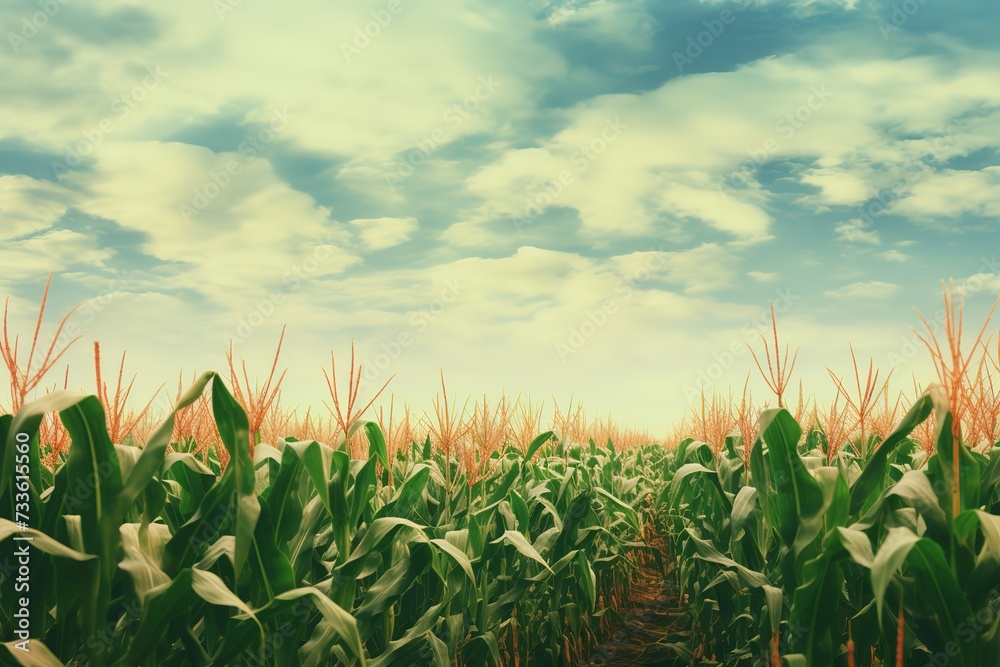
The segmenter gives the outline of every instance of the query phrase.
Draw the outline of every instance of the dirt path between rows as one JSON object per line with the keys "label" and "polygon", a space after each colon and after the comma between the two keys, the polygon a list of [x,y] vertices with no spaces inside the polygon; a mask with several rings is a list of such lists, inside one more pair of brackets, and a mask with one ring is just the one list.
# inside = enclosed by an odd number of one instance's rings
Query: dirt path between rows
{"label": "dirt path between rows", "polygon": [[683,634],[687,620],[674,589],[672,571],[675,564],[666,543],[655,533],[649,541],[651,547],[660,553],[660,559],[666,571],[660,570],[654,558],[644,558],[633,577],[628,610],[622,615],[626,623],[616,625],[606,643],[592,654],[590,664],[596,667],[653,666],[669,667],[686,664],[675,657],[661,642],[670,642],[671,638]]}

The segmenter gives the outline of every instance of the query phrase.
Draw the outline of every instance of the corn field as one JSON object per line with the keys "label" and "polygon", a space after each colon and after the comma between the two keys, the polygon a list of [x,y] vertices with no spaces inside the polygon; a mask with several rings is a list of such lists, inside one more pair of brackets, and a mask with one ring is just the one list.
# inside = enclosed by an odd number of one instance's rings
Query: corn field
{"label": "corn field", "polygon": [[[273,446],[258,444],[251,457],[247,416],[217,376],[207,373],[181,398],[180,409],[210,390],[213,413],[228,459],[224,472],[214,452],[203,456],[181,444],[168,453],[175,417],[169,417],[142,448],[111,443],[98,398],[56,392],[1,420],[5,467],[19,465],[17,433],[29,435],[28,511],[40,527],[22,532],[7,515],[1,521],[5,562],[13,562],[16,533],[32,537],[32,637],[44,638],[43,661],[30,664],[204,664],[343,665],[466,664],[578,664],[598,640],[609,609],[626,595],[631,554],[640,549],[646,499],[653,489],[646,477],[623,475],[656,464],[663,454],[655,449],[616,453],[613,447],[570,446],[543,432],[523,451],[493,455],[479,475],[471,475],[428,440],[390,459],[383,433],[374,422],[363,425],[368,448],[364,458],[353,458],[346,447],[286,439]],[[72,442],[66,460],[53,472],[41,465],[36,432],[43,415],[58,410]],[[20,484],[3,485],[5,515],[22,500]],[[15,599],[16,577],[4,574],[4,601]]]}
{"label": "corn field", "polygon": [[[857,396],[833,373],[838,399],[822,413],[801,395],[794,411],[783,406],[794,364],[775,339],[755,359],[779,405],[760,410],[745,390],[740,406],[706,395],[674,439],[658,440],[600,419],[587,423],[579,409],[557,410],[552,430],[540,432],[541,412],[520,400],[454,405],[443,388],[430,419],[415,425],[408,414],[364,420],[353,359],[346,392],[331,361],[329,419],[296,418],[280,409],[279,345],[268,381],[257,388],[230,350],[228,377],[205,372],[179,394],[165,419],[125,408],[129,390],[121,370],[112,393],[101,377],[100,347],[95,345],[97,395],[58,390],[27,400],[59,356],[50,349],[41,365],[20,362],[6,334],[1,349],[11,375],[11,413],[0,417],[0,577],[3,665],[440,665],[539,665],[626,664],[789,666],[1000,665],[1000,462],[994,377],[999,363],[982,332],[968,352],[962,347],[960,317],[949,321],[943,346],[927,332],[941,382],[919,393],[902,412],[870,364],[866,376],[855,362]],[[639,598],[634,588],[651,578],[671,595],[669,620],[629,658],[614,646]]]}

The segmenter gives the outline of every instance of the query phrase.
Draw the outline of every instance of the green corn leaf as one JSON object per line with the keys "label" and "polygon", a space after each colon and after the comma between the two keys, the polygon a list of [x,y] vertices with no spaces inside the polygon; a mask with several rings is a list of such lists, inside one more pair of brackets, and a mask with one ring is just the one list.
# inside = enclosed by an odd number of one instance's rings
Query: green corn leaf
{"label": "green corn leaf", "polygon": [[531,461],[540,448],[552,439],[554,435],[552,431],[546,431],[535,438],[529,445],[525,452],[523,459],[526,463]]}
{"label": "green corn leaf", "polygon": [[128,655],[117,664],[145,664],[149,655],[153,653],[167,635],[173,621],[181,619],[202,602],[223,607],[234,608],[258,626],[258,640],[263,640],[263,628],[248,605],[233,593],[216,574],[196,569],[186,568],[180,572],[168,583],[147,592],[142,617],[137,631],[129,647]]}
{"label": "green corn leaf", "polygon": [[[800,583],[794,592],[788,626],[803,629],[803,634],[792,636],[791,648],[803,654],[808,660],[807,664],[817,667],[830,667],[834,664],[835,648],[833,630],[843,619],[837,612],[840,605],[844,583],[844,576],[841,562],[846,555],[839,532],[834,531],[826,541],[821,551],[811,560],[804,563],[800,577]],[[846,509],[847,499],[846,486],[841,477],[840,482],[844,487],[844,504]]]}
{"label": "green corn leaf", "polygon": [[506,530],[503,535],[492,542],[494,544],[505,542],[511,545],[524,556],[542,565],[548,572],[552,572],[551,568],[546,562],[520,532],[513,530]]}
{"label": "green corn leaf", "polygon": [[599,487],[595,487],[595,492],[604,498],[607,504],[611,506],[615,512],[621,513],[635,533],[641,532],[641,523],[635,509],[604,489]]}
{"label": "green corn leaf", "polygon": [[16,663],[25,667],[63,667],[64,663],[55,656],[43,642],[37,639],[32,639],[25,643],[14,641],[3,643]]}
{"label": "green corn leaf", "polygon": [[746,585],[754,587],[762,587],[770,584],[768,578],[761,573],[753,571],[730,558],[723,555],[710,541],[699,539],[691,528],[686,528],[687,536],[696,550],[696,557],[725,567],[734,569],[740,575],[741,579]]}
{"label": "green corn leaf", "polygon": [[374,422],[366,422],[364,425],[366,436],[369,442],[369,459],[375,459],[382,465],[384,471],[390,470],[390,464],[387,447],[381,428]]}
{"label": "green corn leaf", "polygon": [[397,490],[390,501],[376,513],[376,519],[394,516],[410,519],[418,519],[425,513],[420,510],[423,501],[423,497],[428,487],[431,471],[430,466],[422,463],[416,465],[404,482]]}
{"label": "green corn leaf", "polygon": [[805,467],[800,457],[796,446],[801,435],[801,429],[786,409],[766,410],[760,417],[761,437],[768,447],[768,461],[770,476],[767,501],[776,507],[779,532],[786,545],[790,547],[794,545],[804,518],[813,522],[821,512],[824,500],[821,486]]}
{"label": "green corn leaf", "polygon": [[249,426],[246,414],[216,375],[212,383],[212,410],[220,436],[230,455],[230,461],[223,476],[233,475],[235,482],[236,516],[235,525],[236,549],[234,567],[238,577],[241,572],[244,564],[250,552],[255,528],[260,512],[260,507],[255,488],[256,482],[253,464],[250,453]]}
{"label": "green corn leaf", "polygon": [[968,553],[968,569],[962,569],[964,594],[973,610],[987,607],[991,602],[990,597],[1000,579],[1000,517],[980,510],[966,510],[957,517],[954,523],[954,533],[957,545]]}
{"label": "green corn leaf", "polygon": [[851,486],[851,498],[850,513],[853,515],[858,513],[869,499],[873,492],[880,487],[885,471],[889,455],[898,447],[920,423],[927,419],[937,404],[944,400],[946,405],[946,397],[942,397],[938,391],[929,390],[914,403],[897,426],[881,443],[869,459],[863,471]]}
{"label": "green corn leaf", "polygon": [[[922,627],[921,638],[935,654],[947,654],[950,658],[949,664],[973,667],[981,664],[977,658],[978,637],[970,639],[967,626],[975,615],[951,571],[943,550],[939,545],[928,539],[921,539],[913,545],[906,557],[907,574],[920,584],[904,590],[904,597],[916,597],[919,602],[919,614]],[[954,647],[958,647],[958,655],[952,655]]]}
{"label": "green corn leaf", "polygon": [[162,557],[164,549],[170,538],[169,529],[163,524],[151,524],[146,531],[140,532],[141,524],[131,523],[120,527],[124,557],[118,566],[130,575],[134,591],[141,605],[150,590],[169,583],[170,578],[162,569]]}
{"label": "green corn leaf", "polygon": [[949,518],[953,518],[951,495],[954,482],[954,464],[953,457],[957,446],[959,467],[958,471],[960,510],[979,508],[980,490],[980,482],[983,471],[967,446],[955,440],[952,434],[953,415],[948,411],[943,418],[939,415],[936,450],[937,455],[932,462],[939,466],[941,471],[940,479],[944,481],[947,491],[948,501],[941,504]]}
{"label": "green corn leaf", "polygon": [[[276,596],[275,601],[280,602],[291,602],[306,598],[312,602],[323,617],[323,621],[335,634],[335,639],[346,652],[351,660],[349,664],[357,664],[363,667],[366,663],[360,634],[358,630],[356,619],[332,600],[313,587],[304,587],[288,591]],[[324,655],[315,651],[303,651],[308,659],[311,654],[313,660]]]}
{"label": "green corn leaf", "polygon": [[718,497],[727,513],[732,511],[732,504],[720,483],[717,471],[710,469],[699,463],[689,463],[682,466],[677,470],[671,483],[667,488],[669,492],[669,501],[670,505],[676,505],[679,497],[689,486],[684,483],[685,478],[694,475],[700,475],[709,480],[718,493]]}

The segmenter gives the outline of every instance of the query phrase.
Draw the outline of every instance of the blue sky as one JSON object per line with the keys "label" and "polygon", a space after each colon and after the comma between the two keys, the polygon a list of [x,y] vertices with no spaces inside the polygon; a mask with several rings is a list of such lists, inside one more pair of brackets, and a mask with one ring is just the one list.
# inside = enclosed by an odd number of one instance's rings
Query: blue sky
{"label": "blue sky", "polygon": [[288,324],[286,401],[317,405],[326,392],[320,368],[355,340],[371,387],[396,374],[391,391],[420,407],[430,404],[440,368],[459,395],[524,391],[539,399],[577,397],[591,410],[659,432],[691,407],[692,388],[741,386],[752,362],[745,350],[774,301],[784,337],[801,348],[796,375],[822,403],[833,395],[825,368],[849,371],[849,343],[906,386],[929,379],[926,353],[912,351],[915,306],[932,318],[939,308],[941,279],[953,278],[969,294],[968,321],[977,325],[1000,290],[996,227],[1000,209],[1000,61],[995,33],[1000,7],[988,1],[742,0],[589,0],[432,3],[418,1],[249,3],[236,0],[157,2],[4,2],[0,17],[0,289],[25,333],[47,273],[56,271],[52,312],[84,303],[70,323],[86,340],[68,354],[72,385],[91,388],[88,340],[100,339],[108,357],[127,349],[139,392],[150,393],[183,370],[222,369],[228,341],[263,374],[282,326]]}

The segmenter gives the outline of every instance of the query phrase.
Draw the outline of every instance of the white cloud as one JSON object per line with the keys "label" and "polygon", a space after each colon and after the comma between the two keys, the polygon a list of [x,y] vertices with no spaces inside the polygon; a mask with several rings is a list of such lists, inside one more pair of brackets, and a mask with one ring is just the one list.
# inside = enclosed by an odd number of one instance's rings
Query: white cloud
{"label": "white cloud", "polygon": [[[494,230],[487,227],[487,220],[481,218],[477,220],[466,220],[454,223],[441,233],[441,240],[451,246],[462,248],[483,248],[502,243],[507,240],[503,235]],[[510,233],[516,233],[518,229],[513,218],[508,224],[510,225],[508,229]]]}
{"label": "white cloud", "polygon": [[1000,216],[1000,166],[993,166],[977,171],[966,171],[946,170],[929,176],[913,186],[909,195],[896,203],[890,210],[894,213],[920,219],[955,218],[965,215],[974,215],[994,218]]}
{"label": "white cloud", "polygon": [[[483,202],[465,214],[464,227],[524,214],[533,207],[566,206],[577,210],[586,236],[593,239],[654,233],[667,220],[685,219],[692,230],[703,224],[744,240],[768,239],[771,217],[766,207],[774,196],[753,179],[761,161],[811,162],[811,166],[788,178],[819,188],[821,192],[801,197],[801,203],[821,207],[858,205],[889,186],[927,188],[930,184],[913,184],[913,172],[927,169],[927,156],[940,161],[991,145],[989,129],[1000,123],[1000,113],[991,112],[984,118],[968,113],[984,104],[1000,105],[1000,90],[990,83],[1000,72],[971,50],[956,55],[958,66],[930,56],[900,59],[832,58],[833,43],[819,43],[798,53],[757,61],[731,71],[676,78],[649,92],[600,96],[565,111],[563,128],[536,147],[510,149],[466,179],[467,192]],[[878,235],[848,222],[841,231],[848,241],[874,244]],[[601,135],[610,120],[623,128],[613,141],[603,142]],[[967,183],[958,189],[965,193],[974,186]],[[979,193],[973,201],[994,195]],[[466,228],[463,238],[475,240]],[[565,174],[565,186],[555,186]]]}
{"label": "white cloud", "polygon": [[881,241],[877,231],[869,229],[867,224],[863,221],[858,219],[847,221],[836,226],[835,230],[840,240],[850,243],[872,245],[879,245]]}
{"label": "white cloud", "polygon": [[614,257],[610,260],[627,279],[642,282],[659,279],[681,287],[685,293],[698,294],[716,291],[731,286],[735,272],[736,254],[735,249],[713,243],[707,243],[689,250],[669,252],[659,251],[641,251],[622,256]]}
{"label": "white cloud", "polygon": [[667,185],[662,192],[662,209],[683,218],[693,218],[701,220],[711,227],[730,234],[742,240],[759,241],[769,238],[768,232],[771,222],[771,217],[759,207],[739,200],[732,196],[716,191],[679,185]]}
{"label": "white cloud", "polygon": [[801,182],[821,188],[820,192],[811,198],[819,203],[827,205],[844,205],[857,206],[868,200],[874,193],[870,184],[858,174],[840,168],[828,167],[822,167],[806,171],[801,178]]}
{"label": "white cloud", "polygon": [[854,283],[829,291],[825,292],[826,296],[836,299],[848,300],[861,299],[871,299],[875,300],[888,298],[898,294],[901,290],[900,286],[895,284],[879,281],[863,281]]}
{"label": "white cloud", "polygon": [[[798,221],[794,208],[855,207],[894,185],[902,193],[890,210],[918,221],[997,213],[997,170],[936,172],[939,164],[996,144],[1000,123],[996,55],[939,40],[932,55],[899,57],[883,49],[873,22],[860,37],[845,25],[789,53],[709,72],[614,88],[630,92],[594,96],[606,71],[632,69],[656,28],[640,2],[611,0],[511,3],[474,0],[460,7],[412,2],[357,54],[343,55],[373,8],[357,4],[243,3],[220,22],[210,6],[195,10],[187,3],[150,3],[159,34],[141,45],[88,43],[60,15],[17,57],[1,49],[3,137],[27,138],[37,149],[62,155],[113,118],[83,167],[54,184],[24,176],[0,176],[0,265],[17,267],[18,282],[39,278],[55,265],[92,295],[108,281],[119,239],[132,239],[154,266],[133,278],[95,322],[92,334],[133,352],[156,386],[175,367],[219,367],[222,337],[278,289],[287,291],[243,350],[265,354],[284,321],[290,323],[290,398],[308,403],[325,390],[316,367],[330,347],[342,352],[355,336],[366,361],[385,354],[411,399],[424,400],[441,366],[467,390],[536,387],[541,393],[577,390],[639,422],[672,418],[663,405],[685,405],[681,387],[742,338],[741,326],[758,315],[779,274],[751,270],[749,245],[769,241],[789,258],[780,280],[815,279],[817,265],[849,284],[827,292],[832,300],[901,296],[902,287],[844,267],[820,248],[786,248],[776,226]],[[277,157],[259,156],[186,222],[180,212],[237,154],[181,143],[178,137],[239,134],[276,108],[287,108],[293,119],[272,148]],[[782,320],[791,334],[823,351],[852,337],[887,347],[905,326],[811,320],[807,305]],[[875,250],[861,255],[894,263],[909,259],[852,211],[833,236]],[[517,237],[510,217],[558,208],[581,227],[579,235],[530,228],[531,245],[504,252]],[[582,35],[628,45],[627,57],[598,74],[568,42]],[[355,271],[364,252],[411,241],[428,249],[414,263]],[[111,222],[106,248],[77,231],[52,229],[70,208]],[[159,64],[170,76],[122,117],[112,107],[144,77],[147,64]],[[295,158],[329,164],[305,182],[336,188],[337,198],[321,201],[298,189]],[[799,13],[856,8],[854,0],[796,0]],[[563,364],[554,346],[593,326],[594,332]],[[422,156],[403,186],[391,191],[386,182],[416,150]],[[416,339],[396,357],[391,346],[402,332]],[[746,355],[728,370],[737,383],[751,363]],[[756,305],[728,302],[732,286]],[[102,8],[133,7],[133,0],[106,0]],[[459,285],[460,296],[444,303],[447,285]],[[436,214],[459,221],[444,231]]]}
{"label": "white cloud", "polygon": [[889,250],[879,254],[880,257],[888,261],[897,262],[906,262],[910,260],[911,256],[896,250]]}
{"label": "white cloud", "polygon": [[965,279],[958,284],[956,290],[963,294],[967,293],[974,294],[980,292],[984,292],[991,299],[995,299],[996,295],[1000,295],[1000,274],[996,273],[979,273]]}
{"label": "white cloud", "polygon": [[[557,51],[534,38],[537,22],[533,14],[480,0],[459,9],[430,4],[403,3],[403,10],[356,55],[345,55],[345,46],[355,46],[356,31],[372,20],[370,7],[344,4],[276,5],[243,3],[220,20],[211,7],[194,8],[184,3],[142,6],[154,19],[161,34],[131,52],[124,46],[122,56],[109,59],[105,46],[78,40],[59,15],[30,43],[34,54],[46,47],[72,51],[55,77],[44,58],[20,57],[9,49],[0,50],[7,91],[29,90],[40,99],[58,99],[61,103],[38,106],[22,104],[20,95],[5,95],[0,102],[5,127],[0,136],[34,136],[62,154],[110,118],[116,125],[93,153],[99,154],[108,143],[175,134],[179,128],[196,127],[199,120],[245,107],[249,99],[264,108],[284,106],[295,119],[281,139],[323,155],[352,155],[352,165],[391,169],[397,155],[440,128],[450,141],[480,131],[502,132],[502,127],[532,111],[529,102],[538,86],[563,75],[567,66]],[[111,106],[143,80],[146,64],[161,66],[170,76],[122,119]],[[480,89],[480,79],[492,75],[501,84],[470,112],[453,110]],[[127,0],[110,0],[101,5],[106,10],[134,4]],[[300,47],[304,44],[323,44],[322,54]],[[20,12],[13,12],[9,25],[19,24]],[[270,48],[260,49],[261,36],[266,36]],[[72,122],[66,122],[67,109],[72,109]]]}
{"label": "white cloud", "polygon": [[386,218],[360,219],[353,220],[349,223],[357,229],[364,248],[368,250],[380,250],[396,246],[411,239],[420,227],[416,218]]}
{"label": "white cloud", "polygon": [[706,4],[719,5],[735,5],[744,7],[751,3],[760,5],[779,4],[793,7],[801,14],[809,15],[823,11],[836,9],[851,10],[856,9],[859,0],[700,0]]}
{"label": "white cloud", "polygon": [[23,175],[0,175],[0,240],[4,241],[24,236],[48,229],[66,212],[67,193],[63,188],[49,182],[39,180]]}
{"label": "white cloud", "polygon": [[549,26],[555,29],[579,27],[587,31],[588,35],[618,42],[638,50],[648,48],[652,38],[659,29],[659,23],[646,11],[641,2],[617,2],[613,0],[589,0],[582,3],[576,2],[565,3],[551,9],[546,19]]}
{"label": "white cloud", "polygon": [[[75,206],[88,214],[116,221],[123,228],[142,233],[146,239],[139,249],[172,267],[171,275],[160,283],[164,289],[190,289],[216,302],[216,306],[242,309],[244,305],[288,284],[304,271],[314,280],[339,274],[361,260],[348,250],[349,233],[331,220],[330,211],[280,179],[265,159],[245,161],[235,153],[214,154],[206,149],[178,143],[138,142],[106,145],[92,170],[68,175],[65,182],[78,190]],[[211,174],[223,172],[235,160],[242,166],[224,188],[214,187]]]}
{"label": "white cloud", "polygon": [[79,268],[89,266],[100,268],[117,253],[113,249],[100,248],[93,237],[69,230],[55,230],[35,235],[24,239],[0,243],[0,266],[6,267],[3,282],[22,283],[28,281],[37,281],[54,269]]}

